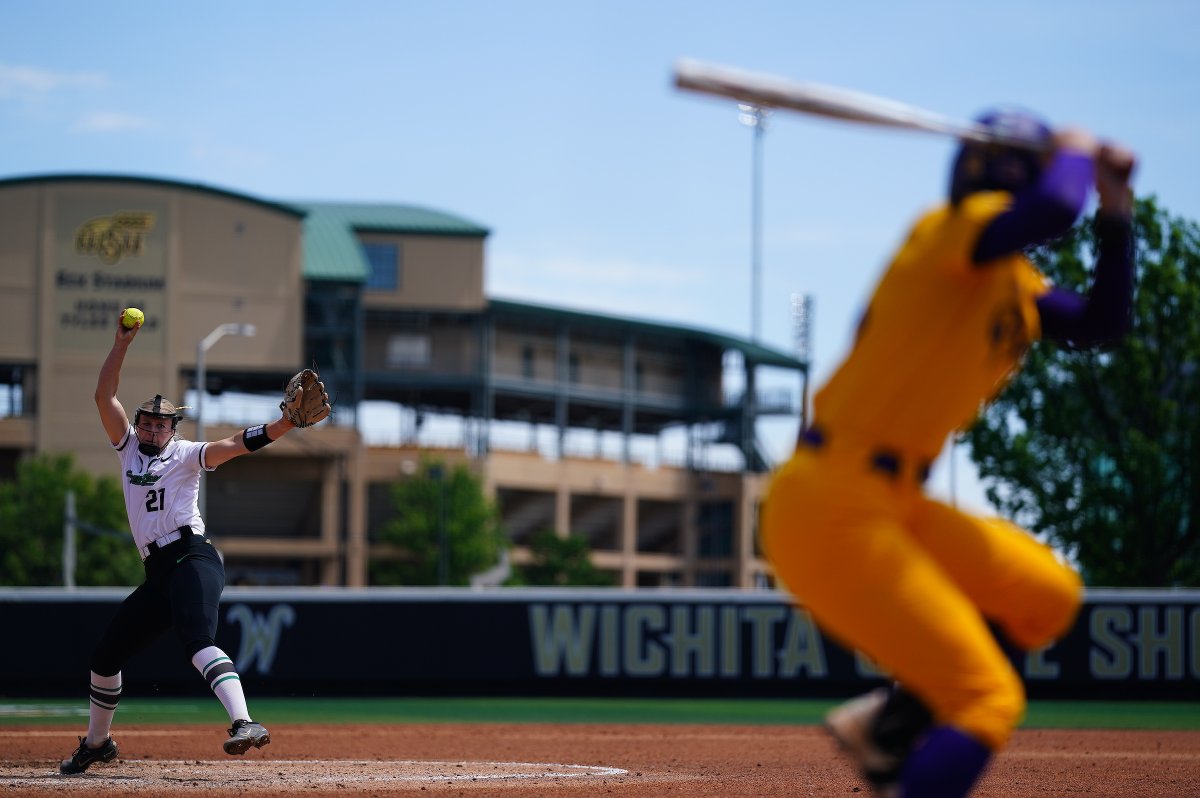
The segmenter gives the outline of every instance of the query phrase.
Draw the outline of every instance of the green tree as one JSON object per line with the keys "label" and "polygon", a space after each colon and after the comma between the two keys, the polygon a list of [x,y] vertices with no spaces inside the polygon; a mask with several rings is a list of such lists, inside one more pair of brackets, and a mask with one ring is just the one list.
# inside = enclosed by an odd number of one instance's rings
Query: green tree
{"label": "green tree", "polygon": [[516,569],[509,581],[509,585],[562,586],[611,586],[614,582],[612,574],[599,569],[591,562],[589,545],[583,535],[573,534],[561,538],[553,529],[545,528],[535,533],[531,538],[529,544],[532,562]]}
{"label": "green tree", "polygon": [[[1135,221],[1138,277],[1131,334],[1117,347],[1105,352],[1072,351],[1044,342],[1033,347],[1021,372],[966,436],[990,498],[1002,512],[1077,560],[1088,584],[1111,586],[1195,586],[1200,584],[1200,311],[1200,231],[1194,223],[1171,217],[1152,199],[1138,200]],[[1035,255],[1041,269],[1059,285],[1082,290],[1088,285],[1093,239],[1090,225],[1081,225],[1069,236]]]}
{"label": "green tree", "polygon": [[[79,586],[130,585],[139,583],[144,575],[138,554],[128,534],[127,516],[119,483],[111,477],[96,477],[75,468],[71,455],[45,454],[18,462],[15,480],[0,483],[0,584],[15,586],[62,585],[63,530],[65,517],[65,499],[68,489],[74,492],[80,529],[77,533],[77,560],[75,580]],[[85,526],[127,532],[123,538],[84,533]]]}
{"label": "green tree", "polygon": [[394,515],[379,531],[380,542],[396,545],[405,551],[404,559],[373,561],[370,566],[371,583],[394,585],[468,585],[470,576],[495,565],[508,541],[500,523],[498,510],[485,494],[480,480],[464,465],[448,467],[440,461],[428,460],[422,463],[418,475],[395,484],[391,491]]}

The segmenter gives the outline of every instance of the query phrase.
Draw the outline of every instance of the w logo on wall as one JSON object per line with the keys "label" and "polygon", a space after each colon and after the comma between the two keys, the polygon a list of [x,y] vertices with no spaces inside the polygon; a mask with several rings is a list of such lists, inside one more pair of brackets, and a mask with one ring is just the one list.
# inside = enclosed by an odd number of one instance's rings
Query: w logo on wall
{"label": "w logo on wall", "polygon": [[226,617],[227,622],[240,624],[242,629],[241,640],[238,653],[235,659],[235,666],[239,672],[243,672],[256,663],[257,672],[264,675],[270,672],[284,628],[289,627],[295,622],[296,614],[293,608],[288,604],[276,604],[264,615],[256,613],[243,603],[230,607]]}

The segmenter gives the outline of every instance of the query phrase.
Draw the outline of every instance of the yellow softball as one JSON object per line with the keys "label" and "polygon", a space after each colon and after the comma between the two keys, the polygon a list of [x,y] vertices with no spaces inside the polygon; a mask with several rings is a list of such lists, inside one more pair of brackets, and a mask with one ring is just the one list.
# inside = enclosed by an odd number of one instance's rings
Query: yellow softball
{"label": "yellow softball", "polygon": [[140,325],[144,322],[144,314],[140,309],[131,307],[124,310],[121,317],[121,323],[126,329],[131,329]]}

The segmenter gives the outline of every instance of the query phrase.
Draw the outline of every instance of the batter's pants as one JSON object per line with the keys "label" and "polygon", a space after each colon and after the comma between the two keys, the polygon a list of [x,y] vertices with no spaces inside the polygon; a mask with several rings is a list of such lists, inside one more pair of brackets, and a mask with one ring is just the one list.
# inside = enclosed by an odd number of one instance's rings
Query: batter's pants
{"label": "batter's pants", "polygon": [[994,750],[1002,748],[1025,711],[1024,686],[986,623],[994,621],[1013,642],[1027,649],[1045,645],[1066,630],[1080,607],[1081,579],[1047,547],[1009,522],[970,516],[922,495],[918,479],[906,472],[891,475],[870,469],[866,452],[802,448],[774,476],[762,509],[762,545],[779,581],[826,632],[845,647],[861,651],[925,702],[938,724],[958,727]]}

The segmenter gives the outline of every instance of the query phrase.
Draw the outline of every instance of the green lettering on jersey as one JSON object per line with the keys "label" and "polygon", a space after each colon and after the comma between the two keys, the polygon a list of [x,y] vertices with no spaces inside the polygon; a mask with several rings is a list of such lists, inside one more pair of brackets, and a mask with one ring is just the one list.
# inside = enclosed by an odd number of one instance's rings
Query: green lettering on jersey
{"label": "green lettering on jersey", "polygon": [[127,470],[126,475],[130,483],[134,485],[146,486],[155,484],[161,477],[161,475],[147,474],[133,474],[131,470]]}

